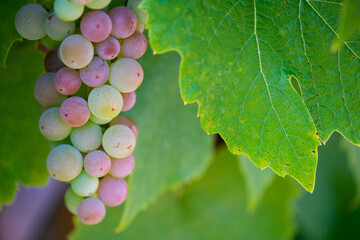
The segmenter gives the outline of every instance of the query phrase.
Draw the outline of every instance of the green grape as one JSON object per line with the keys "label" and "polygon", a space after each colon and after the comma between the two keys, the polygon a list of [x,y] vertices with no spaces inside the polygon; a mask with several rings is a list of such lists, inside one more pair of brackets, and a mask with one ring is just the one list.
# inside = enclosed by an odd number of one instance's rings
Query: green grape
{"label": "green grape", "polygon": [[52,107],[54,108],[50,108],[43,112],[40,118],[39,123],[39,127],[41,132],[46,139],[53,141],[59,141],[65,139],[70,133],[72,129],[73,128],[64,123],[60,116],[60,108],[58,107]]}
{"label": "green grape", "polygon": [[66,192],[64,198],[65,205],[68,210],[73,214],[76,215],[77,209],[77,207],[79,204],[83,199],[83,197],[81,197],[75,194],[71,187],[69,187]]}
{"label": "green grape", "polygon": [[61,181],[67,182],[72,180],[76,178],[80,173],[83,167],[83,158],[80,152],[70,145],[66,144],[62,144],[57,146],[51,150],[47,158],[46,163],[47,169],[50,175],[55,179]]}
{"label": "green grape", "polygon": [[90,121],[89,120],[86,124],[80,127],[74,128],[72,132],[71,133],[70,137],[72,145],[80,151],[83,152],[89,152],[95,150],[101,145],[102,135],[101,127],[98,125]]}
{"label": "green grape", "polygon": [[76,3],[72,1],[66,0],[55,0],[54,5],[54,10],[56,14],[61,20],[66,21],[73,21],[81,17],[82,14],[84,10],[84,6]]}
{"label": "green grape", "polygon": [[103,86],[95,88],[90,92],[88,99],[88,105],[91,112],[94,116],[100,119],[105,119],[103,120],[111,119],[117,116],[120,112],[122,108],[123,104],[123,100],[120,92],[111,86],[107,85],[103,85]]}
{"label": "green grape", "polygon": [[87,7],[91,9],[101,9],[106,7],[110,4],[111,0],[92,0],[90,3],[86,4],[86,8]]}
{"label": "green grape", "polygon": [[103,125],[108,123],[113,119],[109,119],[103,120],[96,117],[92,114],[90,116],[90,120],[95,123],[101,125]]}
{"label": "green grape", "polygon": [[59,41],[61,41],[72,34],[75,30],[76,26],[74,21],[64,21],[58,18],[54,12],[53,12],[46,18],[45,25],[45,29],[48,36],[54,40]]}
{"label": "green grape", "polygon": [[89,175],[84,171],[82,171],[77,178],[74,179],[71,183],[71,187],[76,194],[80,196],[87,197],[92,195],[97,191],[99,184],[99,179],[95,177],[93,177]]}
{"label": "green grape", "polygon": [[144,11],[138,8],[138,5],[144,0],[129,0],[127,7],[133,10],[133,11],[136,15],[138,20],[138,24],[144,25],[146,23],[147,15]]}
{"label": "green grape", "polygon": [[124,125],[114,125],[110,127],[104,132],[102,141],[102,145],[106,153],[110,156],[114,158],[124,158],[130,155],[133,151],[135,147],[136,143],[136,137],[134,133],[132,132],[130,128]]}
{"label": "green grape", "polygon": [[[15,19],[15,27],[18,33],[24,38],[30,40],[37,40],[43,38],[46,34],[44,24],[46,17],[47,19],[48,12],[39,4],[32,3],[24,6],[17,12]],[[6,36],[1,36],[4,37]]]}

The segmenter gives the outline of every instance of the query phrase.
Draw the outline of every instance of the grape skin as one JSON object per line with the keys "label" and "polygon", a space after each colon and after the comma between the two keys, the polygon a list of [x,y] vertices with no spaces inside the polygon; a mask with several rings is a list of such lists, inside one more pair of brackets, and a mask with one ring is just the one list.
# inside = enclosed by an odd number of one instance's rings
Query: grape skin
{"label": "grape skin", "polygon": [[136,137],[138,136],[138,129],[136,124],[134,120],[133,121],[130,117],[124,116],[117,116],[110,122],[109,126],[112,126],[120,124],[129,127]]}
{"label": "grape skin", "polygon": [[76,70],[66,67],[64,67],[57,71],[55,76],[54,79],[54,85],[57,91],[62,94],[65,95],[70,95],[74,94],[80,89],[81,85],[81,80],[79,74]]}
{"label": "grape skin", "polygon": [[80,70],[80,78],[87,86],[94,87],[98,87],[106,83],[110,75],[110,69],[108,63],[104,60],[98,57],[94,57],[88,66]]}
{"label": "grape skin", "polygon": [[109,123],[112,119],[113,118],[109,119],[104,119],[106,120],[100,119],[96,117],[92,114],[90,116],[90,120],[95,123],[101,125],[103,125]]}
{"label": "grape skin", "polygon": [[137,25],[137,18],[134,12],[130,9],[126,7],[115,7],[107,14],[110,16],[112,23],[112,28],[111,35],[117,38],[126,38],[130,36],[135,32]]}
{"label": "grape skin", "polygon": [[83,5],[89,4],[89,3],[93,1],[91,0],[72,0],[73,2]]}
{"label": "grape skin", "polygon": [[93,42],[100,42],[106,39],[110,35],[112,28],[112,23],[110,18],[105,12],[101,11],[92,11],[87,13],[83,16],[83,17],[80,24],[80,30],[84,37]]}
{"label": "grape skin", "polygon": [[43,136],[49,140],[54,141],[59,141],[65,139],[70,133],[72,129],[71,127],[64,123],[60,116],[60,108],[58,107],[52,107],[54,108],[50,108],[43,112],[40,118],[39,123],[39,127],[41,132]]}
{"label": "grape skin", "polygon": [[76,3],[72,1],[66,0],[55,0],[54,3],[54,11],[55,13],[61,20],[66,21],[74,21],[80,17],[81,17],[82,14],[84,10],[84,6]]}
{"label": "grape skin", "polygon": [[65,66],[61,61],[58,56],[57,51],[56,49],[49,51],[46,56],[44,61],[44,65],[46,72],[56,72]]}
{"label": "grape skin", "polygon": [[69,187],[66,192],[64,198],[65,205],[68,210],[73,214],[76,215],[77,205],[78,207],[79,203],[83,200],[83,198],[75,194],[71,187]]}
{"label": "grape skin", "polygon": [[43,38],[46,34],[44,24],[45,20],[49,13],[39,4],[32,3],[24,6],[17,12],[15,19],[15,27],[18,33],[24,38],[30,40],[37,40]]}
{"label": "grape skin", "polygon": [[70,135],[71,142],[73,146],[81,152],[89,152],[95,150],[101,145],[102,137],[102,131],[100,126],[90,121],[89,120],[86,124],[80,127],[76,128],[73,129]]}
{"label": "grape skin", "polygon": [[34,95],[36,99],[39,103],[40,104],[45,107],[56,106],[60,105],[66,98],[66,97],[62,95],[57,92],[54,85],[54,81],[55,73],[46,73],[41,76],[38,79],[35,84],[34,89]]}
{"label": "grape skin", "polygon": [[99,57],[100,57],[105,60],[111,60],[118,56],[118,55],[120,51],[120,45],[119,41],[115,38],[111,36],[108,37],[108,38],[103,41],[96,44],[96,51]]}
{"label": "grape skin", "polygon": [[137,61],[130,58],[121,58],[114,62],[110,67],[110,78],[109,80],[111,85],[118,89],[121,93],[127,93],[135,91],[142,83],[144,74],[141,65]]}
{"label": "grape skin", "polygon": [[132,109],[136,102],[136,94],[134,90],[133,92],[127,93],[122,93],[123,101],[123,107],[121,111],[123,112],[130,111],[128,110]]}
{"label": "grape skin", "polygon": [[80,221],[85,224],[89,225],[93,225],[98,223],[102,221],[105,216],[106,210],[104,204],[99,199],[91,197],[92,198],[87,198],[85,199],[81,202],[80,203],[77,208],[77,215]]}
{"label": "grape skin", "polygon": [[62,104],[60,108],[60,115],[62,120],[68,125],[74,127],[79,127],[83,125],[88,121],[90,117],[90,113],[86,100],[80,97],[74,96],[65,100]]}
{"label": "grape skin", "polygon": [[71,183],[71,187],[74,192],[75,193],[80,196],[85,197],[91,196],[92,195],[97,191],[99,184],[99,179],[95,177],[93,177],[89,175],[84,171],[82,171]]}
{"label": "grape skin", "polygon": [[122,46],[121,44],[121,49],[120,51],[121,55],[128,58],[137,59],[144,55],[146,51],[147,47],[147,41],[145,35],[138,31],[136,31],[131,37],[124,39]]}
{"label": "grape skin", "polygon": [[120,159],[112,158],[111,161],[111,166],[110,173],[113,177],[118,178],[124,178],[131,174],[134,168],[135,164],[135,159],[132,153],[128,157]]}
{"label": "grape skin", "polygon": [[122,179],[117,179],[110,177],[104,177],[100,182],[100,184],[98,190],[98,196],[101,201],[106,205],[112,207],[117,206],[123,203],[127,197],[127,193],[128,191],[126,182]]}
{"label": "grape skin", "polygon": [[145,24],[147,17],[147,13],[142,10],[138,8],[138,5],[144,0],[132,0],[128,2],[127,7],[133,10],[137,17],[138,22],[139,26],[140,24],[143,25]]}
{"label": "grape skin", "polygon": [[52,39],[57,41],[61,41],[72,34],[75,30],[76,27],[75,22],[71,21],[66,22],[61,20],[56,16],[54,12],[53,12],[46,18],[45,25],[45,29],[48,36]]}
{"label": "grape skin", "polygon": [[87,173],[91,176],[96,177],[102,177],[106,175],[110,170],[111,166],[111,160],[109,156],[104,152],[100,150],[96,150],[87,154],[84,159],[84,168]]}
{"label": "grape skin", "polygon": [[49,174],[55,179],[61,181],[67,182],[72,180],[76,178],[80,173],[82,169],[83,165],[83,160],[82,156],[80,152],[70,145],[66,144],[62,144],[57,146],[51,150],[47,158],[46,164]]}
{"label": "grape skin", "polygon": [[59,53],[60,58],[64,64],[70,68],[75,69],[79,69],[83,68],[88,65],[91,61],[93,57],[94,53],[94,49],[92,43],[86,39],[82,35],[75,34],[68,37],[62,42],[60,46]]}
{"label": "grape skin", "polygon": [[86,7],[90,8],[91,9],[102,9],[106,7],[110,4],[111,0],[91,0],[93,1],[87,4],[86,3]]}
{"label": "grape skin", "polygon": [[131,129],[124,125],[115,125],[110,127],[104,132],[102,141],[102,145],[106,153],[110,156],[114,158],[124,158],[130,155],[133,151],[135,147],[136,143],[136,138],[134,134],[131,130]]}

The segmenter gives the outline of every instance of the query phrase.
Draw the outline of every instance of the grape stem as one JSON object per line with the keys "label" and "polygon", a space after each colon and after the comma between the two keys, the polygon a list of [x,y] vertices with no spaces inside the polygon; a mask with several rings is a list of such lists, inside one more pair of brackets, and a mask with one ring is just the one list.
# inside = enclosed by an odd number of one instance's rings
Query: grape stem
{"label": "grape stem", "polygon": [[46,54],[51,50],[47,48],[44,44],[40,43],[38,43],[37,48],[38,49],[42,52]]}

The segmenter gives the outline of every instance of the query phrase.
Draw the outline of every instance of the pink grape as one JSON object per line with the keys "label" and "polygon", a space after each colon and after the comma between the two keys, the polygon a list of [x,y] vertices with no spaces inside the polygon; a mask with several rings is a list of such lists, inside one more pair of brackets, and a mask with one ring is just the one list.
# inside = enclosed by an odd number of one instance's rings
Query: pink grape
{"label": "pink grape", "polygon": [[136,94],[134,90],[133,92],[127,93],[122,93],[123,101],[123,107],[121,111],[123,112],[128,111],[131,109],[132,109],[136,102]]}
{"label": "pink grape", "polygon": [[80,221],[85,224],[89,225],[93,225],[98,223],[102,221],[105,216],[106,210],[104,204],[100,200],[96,198],[90,197],[91,198],[86,198],[80,202],[78,206],[77,207],[77,215]]}
{"label": "pink grape", "polygon": [[112,28],[112,22],[110,18],[105,12],[101,11],[92,11],[87,13],[83,16],[83,17],[80,24],[80,30],[84,37],[93,42],[100,42],[104,40],[110,35]]}
{"label": "pink grape", "polygon": [[64,95],[70,95],[74,94],[79,90],[81,86],[81,82],[80,77],[77,71],[73,69],[66,67],[64,67],[57,71],[54,79],[54,83],[56,90],[60,93]]}
{"label": "pink grape", "polygon": [[134,120],[133,121],[130,117],[124,116],[117,116],[110,122],[109,126],[112,126],[120,124],[120,125],[124,125],[128,127],[129,127],[136,137],[138,136],[138,129],[136,124]]}
{"label": "pink grape", "polygon": [[111,60],[118,56],[118,55],[120,51],[120,45],[119,41],[115,38],[111,36],[108,37],[108,38],[103,41],[96,44],[96,51],[99,57],[100,57],[105,60]]}
{"label": "pink grape", "polygon": [[111,160],[109,156],[104,152],[100,150],[96,150],[87,154],[84,159],[84,168],[86,172],[90,175],[94,177],[102,177],[106,175],[110,170],[111,166]]}
{"label": "pink grape", "polygon": [[127,196],[127,191],[128,191],[126,182],[122,179],[117,179],[110,177],[104,177],[100,182],[100,184],[98,190],[98,196],[99,198],[105,205],[110,206],[117,206],[123,203],[125,200]]}
{"label": "pink grape", "polygon": [[55,73],[46,73],[39,77],[35,84],[34,89],[34,94],[36,99],[41,105],[45,107],[56,106],[60,105],[66,98],[66,97],[57,92],[54,85],[54,81]]}
{"label": "pink grape", "polygon": [[120,159],[112,158],[111,161],[111,166],[110,173],[113,177],[118,178],[124,178],[131,174],[132,170],[133,171],[135,164],[135,159],[133,155],[134,154],[132,154],[128,156],[128,157]]}
{"label": "pink grape", "polygon": [[117,38],[126,38],[130,36],[135,32],[137,25],[137,18],[134,12],[130,9],[126,7],[123,7],[119,6],[121,7],[116,7],[114,8],[108,13],[111,19],[112,23],[112,28],[111,35],[112,35]]}
{"label": "pink grape", "polygon": [[45,70],[48,72],[56,72],[60,69],[66,66],[61,62],[61,61],[58,56],[57,51],[56,49],[48,52],[45,58],[44,63]]}
{"label": "pink grape", "polygon": [[110,75],[110,69],[108,63],[104,60],[98,57],[94,57],[88,66],[80,70],[80,77],[83,82],[88,86],[93,87],[98,87],[106,83]]}
{"label": "pink grape", "polygon": [[147,42],[146,38],[142,32],[136,31],[132,36],[126,39],[124,39],[123,43],[121,46],[121,52],[120,50],[121,55],[128,58],[137,59],[144,55],[146,51],[147,47]]}
{"label": "pink grape", "polygon": [[62,120],[68,125],[74,127],[79,127],[83,125],[88,121],[90,117],[90,113],[86,100],[80,97],[74,96],[65,100],[62,104],[60,108],[60,115]]}

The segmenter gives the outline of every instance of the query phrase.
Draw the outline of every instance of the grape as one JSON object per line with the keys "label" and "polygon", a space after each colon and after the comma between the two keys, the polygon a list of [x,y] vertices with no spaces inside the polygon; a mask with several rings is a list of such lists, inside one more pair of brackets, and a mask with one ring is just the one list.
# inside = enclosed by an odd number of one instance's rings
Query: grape
{"label": "grape", "polygon": [[71,0],[74,2],[78,4],[85,5],[90,3],[91,2],[93,1],[91,0]]}
{"label": "grape", "polygon": [[80,24],[80,30],[84,37],[93,42],[100,42],[106,39],[110,35],[112,27],[112,23],[110,18],[105,12],[101,11],[92,11],[87,13],[86,13],[83,17]]}
{"label": "grape", "polygon": [[100,126],[90,121],[89,120],[86,124],[80,127],[76,128],[74,128],[70,135],[71,142],[73,146],[82,152],[88,152],[92,151],[96,149],[101,145],[102,135],[102,131]]}
{"label": "grape", "polygon": [[101,9],[106,7],[110,4],[111,0],[91,0],[93,1],[87,4],[86,3],[86,7],[87,7],[91,9]]}
{"label": "grape", "polygon": [[113,177],[118,178],[123,178],[128,176],[129,175],[130,175],[134,168],[135,164],[135,159],[133,155],[131,153],[128,157],[120,159],[116,159],[116,158],[111,159],[111,166],[110,173]]}
{"label": "grape", "polygon": [[104,132],[102,141],[102,145],[106,153],[110,156],[114,158],[124,158],[130,155],[133,151],[135,147],[136,143],[136,138],[134,134],[131,130],[131,129],[124,125],[115,125],[110,127]]}
{"label": "grape", "polygon": [[120,124],[129,127],[136,137],[138,136],[138,131],[136,123],[129,117],[125,116],[117,116],[110,122],[109,126],[112,126]]}
{"label": "grape", "polygon": [[111,85],[118,89],[120,92],[127,93],[135,91],[141,84],[143,80],[143,70],[140,64],[135,60],[128,58],[121,58],[114,62],[110,67],[110,78],[109,80]]}
{"label": "grape", "polygon": [[55,13],[61,20],[66,21],[73,21],[79,18],[82,14],[84,10],[84,6],[73,1],[69,0],[55,0],[54,3],[54,9]]}
{"label": "grape", "polygon": [[127,196],[127,186],[126,182],[122,179],[117,179],[110,177],[104,177],[100,182],[99,188],[98,191],[98,196],[101,201],[106,205],[111,207],[120,205],[124,202]]}
{"label": "grape", "polygon": [[66,98],[66,97],[62,95],[57,92],[54,86],[54,79],[55,73],[46,73],[41,76],[38,79],[35,84],[34,89],[34,95],[36,99],[41,105],[45,107],[56,106],[60,105]]}
{"label": "grape", "polygon": [[40,118],[39,123],[39,127],[41,132],[46,139],[53,141],[59,141],[65,139],[70,133],[72,128],[63,122],[60,116],[60,108],[58,107],[52,107],[54,108],[50,108],[43,112]]}
{"label": "grape", "polygon": [[99,185],[99,179],[95,177],[93,177],[89,175],[84,171],[82,171],[71,183],[71,187],[73,190],[75,194],[85,197],[93,195],[97,190]]}
{"label": "grape", "polygon": [[106,175],[110,170],[111,166],[111,160],[109,156],[104,152],[99,150],[97,150],[87,154],[84,159],[84,168],[86,172],[90,175],[94,177],[102,177]]}
{"label": "grape", "polygon": [[116,7],[114,8],[108,13],[111,19],[112,23],[112,28],[111,35],[112,35],[117,38],[126,38],[130,36],[135,32],[137,25],[137,18],[134,12],[130,9],[126,7],[123,7],[119,6],[121,7]]}
{"label": "grape", "polygon": [[15,19],[15,27],[18,33],[24,38],[30,40],[37,40],[43,38],[46,34],[44,24],[46,18],[48,13],[41,5],[33,3],[23,6],[17,13]]}
{"label": "grape", "polygon": [[138,24],[136,30],[137,31],[141,33],[143,33],[145,27],[144,24]]}
{"label": "grape", "polygon": [[48,52],[45,58],[44,62],[44,66],[47,72],[56,72],[60,69],[66,66],[60,61],[59,57],[58,59],[57,51],[56,49]]}
{"label": "grape", "polygon": [[80,77],[83,82],[88,86],[93,87],[98,87],[106,83],[109,77],[110,73],[110,69],[108,63],[104,60],[98,57],[94,57],[88,66],[80,70]]}
{"label": "grape", "polygon": [[79,127],[83,125],[88,121],[90,117],[90,113],[86,100],[80,97],[74,96],[65,100],[62,104],[60,108],[60,115],[62,120],[68,125],[74,127]]}
{"label": "grape", "polygon": [[77,208],[77,215],[80,221],[85,224],[89,225],[93,225],[98,223],[102,221],[105,216],[106,209],[105,208],[104,204],[99,199],[91,197],[92,198],[87,198],[85,199],[81,202],[80,203]]}
{"label": "grape", "polygon": [[75,22],[71,21],[66,22],[60,19],[56,16],[54,12],[53,12],[46,18],[45,25],[45,30],[48,36],[52,39],[57,41],[61,41],[63,40],[74,32],[76,27]]}
{"label": "grape", "polygon": [[138,23],[139,24],[144,25],[146,21],[147,15],[144,11],[138,8],[138,5],[144,0],[132,0],[128,2],[127,7],[133,10],[137,17]]}
{"label": "grape", "polygon": [[77,207],[79,204],[83,199],[83,198],[75,194],[71,187],[69,187],[66,192],[64,198],[66,208],[73,214],[76,214]]}
{"label": "grape", "polygon": [[81,82],[80,77],[77,71],[73,69],[66,67],[64,67],[57,71],[54,79],[54,83],[56,90],[60,93],[64,95],[70,95],[74,94],[79,90],[81,86]]}
{"label": "grape", "polygon": [[121,111],[123,112],[128,111],[133,108],[134,104],[135,106],[136,98],[136,94],[134,90],[133,92],[127,93],[122,93],[123,101],[123,107]]}
{"label": "grape", "polygon": [[46,165],[48,171],[53,178],[57,180],[66,182],[75,179],[80,173],[82,169],[83,165],[83,160],[82,156],[80,152],[70,145],[66,144],[61,145],[57,146],[51,150],[47,158]]}
{"label": "grape", "polygon": [[60,58],[64,64],[70,68],[77,69],[83,68],[88,65],[91,61],[93,57],[94,53],[94,49],[92,43],[86,39],[82,35],[75,34],[68,37],[64,40],[60,46],[59,53]]}
{"label": "grape", "polygon": [[90,120],[95,123],[101,125],[103,125],[109,123],[112,119],[113,118],[109,119],[105,119],[107,120],[100,119],[96,117],[92,114],[90,116]]}
{"label": "grape", "polygon": [[123,43],[121,46],[121,52],[120,50],[121,55],[128,58],[137,59],[144,55],[146,51],[147,45],[147,41],[145,35],[138,31],[136,31],[131,37],[124,39]]}
{"label": "grape", "polygon": [[96,44],[96,51],[99,57],[106,60],[111,60],[118,56],[118,55],[120,51],[120,45],[119,41],[115,38],[111,36],[108,37],[108,38],[103,41]]}
{"label": "grape", "polygon": [[96,117],[104,120],[113,118],[119,114],[123,106],[123,102],[121,94],[114,88],[108,85],[103,85],[103,86],[95,88],[91,91],[88,98],[88,102],[91,113]]}

